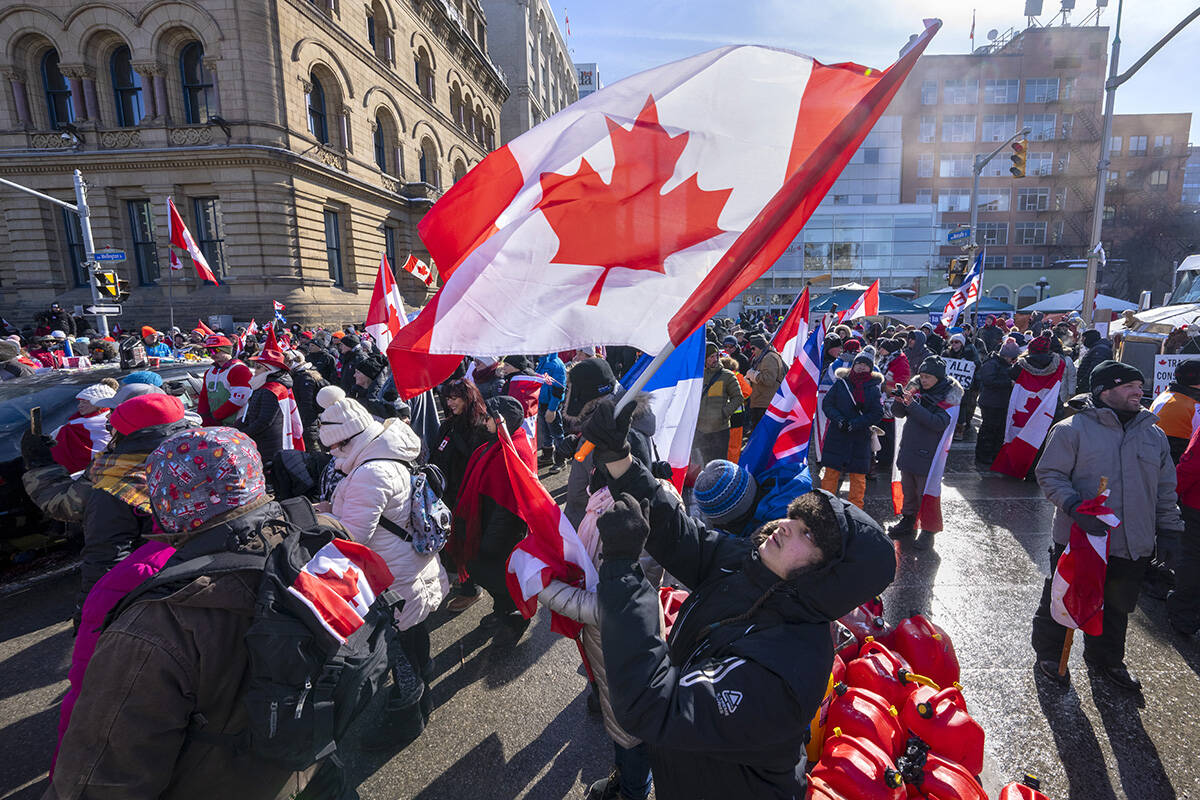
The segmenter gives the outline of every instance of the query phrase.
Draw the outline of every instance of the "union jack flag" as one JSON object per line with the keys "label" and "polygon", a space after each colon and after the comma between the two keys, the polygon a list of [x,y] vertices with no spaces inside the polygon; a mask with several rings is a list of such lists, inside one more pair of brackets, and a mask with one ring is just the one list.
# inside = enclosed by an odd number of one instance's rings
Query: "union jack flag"
{"label": "union jack flag", "polygon": [[798,470],[805,468],[813,424],[817,410],[817,398],[824,333],[823,326],[819,326],[809,334],[802,348],[798,349],[785,378],[764,415],[756,426],[740,459],[740,464],[757,478],[777,464],[791,464]]}

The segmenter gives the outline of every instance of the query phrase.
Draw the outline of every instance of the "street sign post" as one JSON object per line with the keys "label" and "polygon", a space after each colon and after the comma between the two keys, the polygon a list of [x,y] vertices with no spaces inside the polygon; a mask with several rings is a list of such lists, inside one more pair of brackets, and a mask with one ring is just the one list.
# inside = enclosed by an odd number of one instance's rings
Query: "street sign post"
{"label": "street sign post", "polygon": [[122,306],[115,304],[92,304],[84,307],[84,314],[89,315],[118,316],[122,314]]}
{"label": "street sign post", "polygon": [[113,248],[106,248],[95,252],[94,260],[98,262],[120,263],[127,260],[127,252]]}
{"label": "street sign post", "polygon": [[967,227],[963,227],[947,233],[947,242],[954,242],[962,240],[969,239],[971,235],[971,228]]}

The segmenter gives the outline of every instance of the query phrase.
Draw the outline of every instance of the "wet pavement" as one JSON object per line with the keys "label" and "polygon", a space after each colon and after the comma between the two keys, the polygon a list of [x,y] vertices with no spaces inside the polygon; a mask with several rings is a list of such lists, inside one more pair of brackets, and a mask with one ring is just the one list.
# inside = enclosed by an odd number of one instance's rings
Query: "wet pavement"
{"label": "wet pavement", "polygon": [[[970,443],[954,445],[942,503],[946,527],[930,552],[901,546],[897,579],[884,596],[889,622],[924,610],[949,633],[958,651],[967,706],[987,733],[984,783],[993,799],[1002,784],[1027,772],[1040,776],[1044,792],[1053,800],[1160,800],[1200,797],[1199,645],[1196,639],[1181,639],[1167,627],[1163,602],[1144,596],[1129,625],[1128,663],[1146,686],[1141,698],[1089,677],[1078,642],[1071,662],[1072,686],[1064,691],[1035,676],[1029,640],[1030,620],[1048,570],[1051,510],[1035,485],[976,471]],[[585,681],[574,644],[552,633],[543,611],[516,647],[486,637],[476,624],[491,607],[486,597],[458,617],[441,610],[430,618],[437,676],[431,688],[436,708],[422,737],[400,752],[367,753],[358,745],[372,734],[373,709],[347,740],[348,765],[363,799],[551,798],[582,797],[585,785],[608,774],[613,750],[598,718],[585,710]],[[53,743],[71,644],[69,617],[76,576],[66,574],[0,600],[0,770],[0,797],[40,797]],[[887,483],[869,483],[867,510],[880,519],[891,520]],[[560,494],[566,473],[545,479]]]}

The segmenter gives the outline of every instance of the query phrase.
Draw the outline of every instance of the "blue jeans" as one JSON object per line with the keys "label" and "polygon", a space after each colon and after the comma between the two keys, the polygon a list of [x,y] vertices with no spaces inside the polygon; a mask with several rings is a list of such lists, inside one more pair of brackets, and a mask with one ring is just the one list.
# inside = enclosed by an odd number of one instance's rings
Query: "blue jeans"
{"label": "blue jeans", "polygon": [[643,742],[630,749],[624,748],[614,742],[614,763],[619,774],[619,785],[622,796],[631,800],[644,800],[648,797],[652,782],[651,770],[647,745]]}
{"label": "blue jeans", "polygon": [[545,405],[540,405],[537,420],[537,440],[538,448],[544,451],[549,449],[556,458],[565,438],[565,434],[560,407],[552,423],[545,421],[545,415],[547,410]]}

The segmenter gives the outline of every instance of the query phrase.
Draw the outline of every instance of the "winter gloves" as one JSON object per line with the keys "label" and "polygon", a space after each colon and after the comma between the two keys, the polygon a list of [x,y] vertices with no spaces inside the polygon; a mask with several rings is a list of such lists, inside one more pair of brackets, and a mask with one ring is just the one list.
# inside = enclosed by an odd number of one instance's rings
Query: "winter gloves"
{"label": "winter gloves", "polygon": [[645,512],[636,499],[628,493],[622,493],[615,501],[612,507],[597,518],[597,528],[600,536],[602,556],[604,560],[635,560],[640,557],[650,530]]}
{"label": "winter gloves", "polygon": [[1098,517],[1090,514],[1082,513],[1076,511],[1081,502],[1076,502],[1066,509],[1067,513],[1078,527],[1086,533],[1090,535],[1100,535],[1108,532],[1108,526]]}
{"label": "winter gloves", "polygon": [[36,436],[30,430],[26,430],[21,439],[21,453],[24,465],[27,470],[50,465],[55,463],[51,454],[51,450],[56,444],[56,440],[46,435]]}
{"label": "winter gloves", "polygon": [[632,402],[614,416],[615,398],[602,398],[596,405],[595,409],[582,424],[581,431],[582,437],[595,445],[593,464],[605,464],[621,460],[630,454],[630,448],[627,440],[634,408]]}

